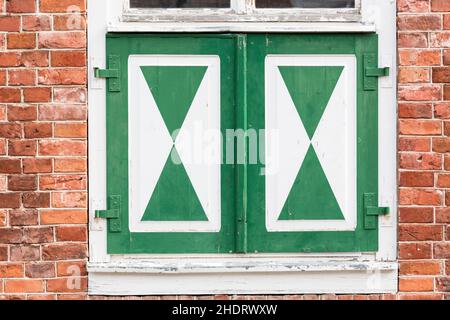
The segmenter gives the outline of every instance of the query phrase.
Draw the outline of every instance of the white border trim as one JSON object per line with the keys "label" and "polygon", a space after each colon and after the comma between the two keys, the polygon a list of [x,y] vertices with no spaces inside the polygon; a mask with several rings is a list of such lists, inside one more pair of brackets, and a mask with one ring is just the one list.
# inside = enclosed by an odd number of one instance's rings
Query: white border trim
{"label": "white border trim", "polygon": [[[362,23],[255,23],[243,24],[223,23],[214,25],[199,23],[181,24],[175,23],[125,23],[120,21],[122,10],[122,0],[88,0],[88,13],[90,21],[88,45],[89,57],[89,207],[90,216],[89,255],[89,294],[112,295],[192,294],[206,294],[225,293],[229,294],[312,293],[372,293],[393,292],[397,291],[397,266],[396,262],[397,248],[396,204],[396,156],[397,152],[396,137],[396,2],[391,0],[362,0]],[[391,215],[381,218],[379,251],[375,254],[358,254],[296,255],[287,258],[297,266],[297,271],[287,272],[279,255],[267,255],[275,267],[268,273],[264,271],[251,273],[233,272],[228,273],[156,274],[147,268],[122,269],[117,267],[117,263],[141,265],[149,256],[111,256],[106,253],[106,221],[93,218],[96,210],[106,209],[106,152],[105,85],[104,80],[93,78],[93,67],[105,68],[105,35],[107,31],[140,32],[170,31],[185,32],[240,32],[368,32],[377,31],[379,38],[380,66],[391,66],[391,76],[380,80],[379,109],[380,142],[379,149],[379,197],[380,205],[391,207]],[[305,265],[322,265],[323,272],[317,270],[307,271],[300,268]],[[348,270],[348,260],[357,265],[364,262],[365,267],[358,270]],[[187,260],[186,256],[173,256],[177,263]],[[231,261],[242,261],[242,256],[233,256]],[[195,259],[209,261],[213,258],[203,256]],[[383,260],[388,267],[379,268]],[[380,275],[375,278],[369,276],[374,273]],[[370,285],[376,280],[380,285]],[[258,258],[249,255],[249,260]],[[347,263],[337,258],[342,256]]]}
{"label": "white border trim", "polygon": [[[267,55],[265,61],[265,71],[266,118],[265,122],[266,134],[266,152],[269,156],[273,152],[282,150],[287,151],[278,161],[271,161],[266,163],[266,227],[268,231],[275,232],[283,231],[287,232],[300,231],[351,231],[355,230],[357,223],[356,196],[357,192],[356,139],[356,122],[357,82],[356,59],[355,55],[329,54],[308,54],[286,55],[281,54],[277,55]],[[321,153],[319,148],[324,143],[320,139],[322,124],[336,105],[335,95],[338,87],[343,87],[347,89],[343,97],[345,107],[344,118],[346,122],[346,129],[344,135],[345,144],[344,153],[340,148],[338,154],[343,153],[343,157],[347,159],[343,168],[339,167],[339,162],[332,161],[339,171],[344,173],[346,185],[340,188],[332,183],[332,173],[323,156],[319,157],[321,164],[334,192],[344,216],[344,220],[279,220],[279,217],[299,169],[295,165],[294,172],[290,172],[292,160],[301,166],[309,146],[313,144],[317,154]],[[340,66],[344,67],[342,74],[337,83],[321,121],[312,139],[308,137],[290,97],[290,101],[277,101],[281,94],[276,91],[287,89],[278,70],[279,66]],[[290,104],[294,111],[295,127],[290,127],[286,122],[278,123],[280,118],[292,120],[290,115],[281,113]],[[302,139],[305,147],[300,158],[298,149],[292,147],[296,139]],[[279,130],[279,141],[275,141],[268,136]],[[334,125],[339,125],[339,120],[340,115],[330,117]],[[282,193],[286,198],[281,198],[280,189],[283,184],[290,187]],[[280,80],[284,89],[276,87]],[[324,135],[329,136],[329,126]],[[285,181],[291,177],[290,183]],[[292,134],[296,131],[298,127],[297,135]],[[333,142],[327,145],[337,145]],[[283,108],[278,104],[285,104]],[[271,155],[272,159],[277,158]]]}

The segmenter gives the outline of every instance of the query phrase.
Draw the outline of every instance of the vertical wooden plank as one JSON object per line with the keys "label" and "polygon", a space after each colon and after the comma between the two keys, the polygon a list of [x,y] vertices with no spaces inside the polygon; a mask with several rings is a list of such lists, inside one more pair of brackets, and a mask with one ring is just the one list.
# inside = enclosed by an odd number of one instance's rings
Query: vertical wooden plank
{"label": "vertical wooden plank", "polygon": [[[236,168],[236,210],[237,212],[235,240],[235,249],[236,253],[247,253],[247,192],[248,186],[247,182],[248,148],[248,139],[245,137],[243,146],[236,145],[237,148],[243,147],[245,151],[245,159],[244,163],[237,163]],[[236,57],[237,70],[236,95],[236,129],[242,129],[244,133],[247,133],[248,126],[247,111],[247,35],[237,34]],[[238,152],[235,152],[235,161],[237,161],[237,156]]]}

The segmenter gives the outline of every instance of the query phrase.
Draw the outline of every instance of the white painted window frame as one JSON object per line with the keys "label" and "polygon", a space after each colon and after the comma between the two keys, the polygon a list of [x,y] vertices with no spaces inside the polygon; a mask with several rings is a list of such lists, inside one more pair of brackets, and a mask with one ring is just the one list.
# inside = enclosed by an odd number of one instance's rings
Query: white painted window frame
{"label": "white painted window frame", "polygon": [[357,21],[361,21],[361,0],[355,0],[355,8],[341,8],[337,9],[329,8],[314,9],[294,8],[273,9],[267,8],[256,8],[255,4],[255,0],[231,0],[231,4],[230,8],[226,8],[182,9],[130,8],[130,0],[124,0],[123,7],[123,13],[122,20],[128,22],[152,22],[172,21],[176,19],[180,21],[186,20],[200,22],[239,22],[262,21],[266,22],[271,21],[322,21],[326,19],[329,21],[339,21],[344,22]]}
{"label": "white painted window frame", "polygon": [[[89,194],[90,261],[89,266],[89,294],[108,295],[204,294],[280,294],[323,293],[392,293],[397,291],[397,231],[396,128],[397,122],[396,91],[396,0],[361,0],[360,17],[358,21],[337,22],[332,19],[319,22],[306,22],[299,18],[297,22],[273,22],[272,18],[242,21],[191,21],[187,20],[155,21],[132,21],[127,18],[123,0],[88,0],[89,30],[88,50],[89,60]],[[299,33],[331,32],[375,32],[379,34],[379,53],[380,67],[391,67],[391,76],[381,78],[379,88],[379,205],[391,207],[391,215],[380,217],[379,240],[379,251],[375,253],[359,253],[238,255],[107,255],[106,230],[106,221],[94,218],[95,211],[106,209],[106,133],[105,100],[106,92],[104,80],[95,78],[93,74],[94,67],[104,68],[106,64],[105,37],[106,32],[291,32]]]}

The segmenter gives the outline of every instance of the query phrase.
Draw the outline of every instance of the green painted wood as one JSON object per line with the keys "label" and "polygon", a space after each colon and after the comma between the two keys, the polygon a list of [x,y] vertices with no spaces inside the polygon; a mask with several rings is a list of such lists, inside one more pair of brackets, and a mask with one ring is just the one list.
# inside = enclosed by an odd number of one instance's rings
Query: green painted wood
{"label": "green painted wood", "polygon": [[284,206],[279,217],[280,220],[332,220],[343,220],[344,217],[315,151],[311,144],[308,151]]}
{"label": "green painted wood", "polygon": [[[235,253],[247,253],[247,241],[248,237],[247,230],[247,203],[248,181],[247,169],[248,165],[248,142],[246,138],[244,142],[245,146],[243,147],[246,151],[244,164],[237,163],[237,141],[233,140],[236,168],[235,172],[236,176],[235,194],[236,192],[236,240]],[[244,130],[245,132],[248,129],[247,124],[247,76],[248,72],[247,68],[248,64],[247,55],[247,35],[237,35],[236,40],[236,68],[237,72],[236,77],[237,81],[236,92],[237,109],[236,114],[236,127]]]}
{"label": "green painted wood", "polygon": [[207,70],[207,67],[199,66],[147,66],[141,68],[145,78],[170,134],[175,138],[177,131],[181,128],[195,96],[198,91],[202,80]]}
{"label": "green painted wood", "polygon": [[[149,34],[124,34],[116,33],[106,35],[107,55],[120,55],[120,74],[121,92],[107,92],[107,195],[120,195],[122,201],[121,222],[122,228],[120,233],[108,232],[107,242],[109,254],[170,254],[190,253],[194,254],[207,253],[227,253],[235,251],[235,223],[236,219],[235,182],[235,166],[224,164],[221,170],[221,200],[222,224],[220,232],[172,233],[133,233],[129,232],[128,211],[129,205],[128,188],[128,113],[132,111],[128,103],[128,56],[133,55],[162,54],[171,55],[216,55],[220,57],[221,79],[221,125],[224,136],[226,128],[235,128],[235,119],[236,97],[234,85],[228,85],[236,83],[236,52],[235,48],[236,42],[234,35],[219,35],[207,34],[203,35]],[[171,127],[176,127],[181,117],[169,121]]]}
{"label": "green painted wood", "polygon": [[143,216],[142,221],[208,221],[206,214],[194,189],[182,162],[175,147],[173,147],[153,193]]}
{"label": "green painted wood", "polygon": [[290,67],[284,66],[279,68],[281,74],[307,132],[310,139],[312,139],[318,125],[328,104],[330,98],[343,71],[343,67]]}
{"label": "green painted wood", "polygon": [[248,182],[250,189],[248,196],[248,252],[268,253],[331,252],[369,252],[378,250],[378,225],[372,230],[363,230],[364,212],[363,196],[365,192],[377,192],[378,188],[378,111],[377,90],[371,91],[364,91],[364,68],[363,55],[367,53],[378,54],[378,40],[376,34],[297,34],[293,35],[257,34],[248,34],[248,126],[257,129],[263,129],[265,125],[265,84],[263,80],[266,55],[273,54],[291,55],[300,54],[347,54],[355,55],[357,59],[357,139],[357,203],[358,224],[355,231],[305,232],[268,232],[265,225],[265,176],[260,174],[264,169],[264,164],[253,165],[248,167]]}

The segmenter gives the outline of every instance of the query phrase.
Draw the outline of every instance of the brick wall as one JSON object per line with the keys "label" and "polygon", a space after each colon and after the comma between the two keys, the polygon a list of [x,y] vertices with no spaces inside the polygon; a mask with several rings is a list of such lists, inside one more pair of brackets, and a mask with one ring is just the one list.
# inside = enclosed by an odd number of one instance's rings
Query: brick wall
{"label": "brick wall", "polygon": [[[0,261],[0,299],[81,299],[86,298],[87,223],[86,106],[86,59],[85,0],[0,0],[0,208]],[[399,76],[399,247],[400,266],[399,295],[343,295],[263,296],[243,296],[189,297],[205,299],[244,299],[267,298],[298,299],[450,299],[450,197],[450,0],[398,0]],[[93,300],[106,297],[88,297]]]}
{"label": "brick wall", "polygon": [[[87,191],[87,157],[86,58],[85,0],[0,0],[0,98],[0,209],[0,245],[0,296],[8,298],[50,299],[84,298],[87,285],[85,262],[87,258]],[[67,278],[76,275],[80,277]]]}

